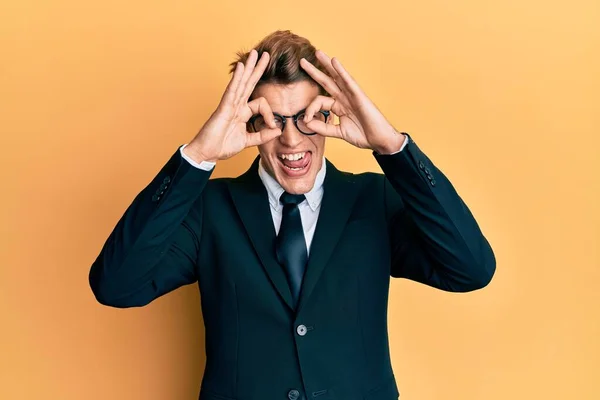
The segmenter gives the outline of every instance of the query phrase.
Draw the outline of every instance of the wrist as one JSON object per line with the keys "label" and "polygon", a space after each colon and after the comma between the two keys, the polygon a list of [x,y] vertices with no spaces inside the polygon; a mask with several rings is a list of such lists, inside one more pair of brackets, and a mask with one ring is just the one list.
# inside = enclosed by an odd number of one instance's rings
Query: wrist
{"label": "wrist", "polygon": [[219,157],[210,155],[203,147],[193,141],[186,145],[182,150],[184,154],[193,160],[198,163],[205,162],[209,162],[216,163]]}
{"label": "wrist", "polygon": [[377,153],[381,155],[387,155],[396,153],[403,147],[404,143],[407,138],[404,134],[394,131],[395,135],[384,145],[372,149]]}

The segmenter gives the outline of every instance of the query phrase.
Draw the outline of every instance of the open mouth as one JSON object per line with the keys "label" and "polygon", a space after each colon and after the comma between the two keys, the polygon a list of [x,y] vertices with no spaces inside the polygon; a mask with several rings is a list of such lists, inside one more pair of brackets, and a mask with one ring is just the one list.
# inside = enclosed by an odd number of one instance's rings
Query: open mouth
{"label": "open mouth", "polygon": [[289,176],[301,176],[305,174],[309,169],[311,163],[312,157],[312,152],[306,151],[307,152],[302,152],[290,154],[278,154],[278,159],[283,171]]}

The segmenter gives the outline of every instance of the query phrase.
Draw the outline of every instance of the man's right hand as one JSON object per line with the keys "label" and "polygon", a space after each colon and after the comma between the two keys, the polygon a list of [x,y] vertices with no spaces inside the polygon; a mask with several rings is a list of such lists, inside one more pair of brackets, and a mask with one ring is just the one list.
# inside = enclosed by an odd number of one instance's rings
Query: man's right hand
{"label": "man's right hand", "polygon": [[[192,141],[183,149],[184,153],[196,161],[209,161],[213,162],[231,157],[248,147],[263,144],[281,135],[282,131],[275,127],[274,117],[271,109],[265,98],[261,97],[248,102],[248,100],[269,62],[269,54],[264,52],[257,64],[258,53],[253,49],[250,53],[245,66],[239,62],[217,108]],[[248,132],[246,128],[248,120],[255,114],[261,114],[265,120],[272,128],[262,130],[258,132]]]}

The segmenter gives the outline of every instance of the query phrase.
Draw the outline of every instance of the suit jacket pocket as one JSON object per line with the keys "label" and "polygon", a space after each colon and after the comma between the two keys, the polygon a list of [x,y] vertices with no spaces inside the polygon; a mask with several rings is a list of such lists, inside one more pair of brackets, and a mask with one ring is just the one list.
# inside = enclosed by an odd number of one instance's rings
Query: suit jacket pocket
{"label": "suit jacket pocket", "polygon": [[392,376],[380,385],[373,388],[367,392],[363,398],[366,400],[397,400],[399,396],[399,392],[397,386],[394,375]]}

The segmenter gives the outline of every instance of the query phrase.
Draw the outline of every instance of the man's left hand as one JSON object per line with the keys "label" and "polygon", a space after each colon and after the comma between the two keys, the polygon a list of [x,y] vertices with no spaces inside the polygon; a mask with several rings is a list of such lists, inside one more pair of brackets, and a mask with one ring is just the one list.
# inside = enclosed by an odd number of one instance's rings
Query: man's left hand
{"label": "man's left hand", "polygon": [[[317,96],[306,109],[307,126],[318,134],[340,138],[357,147],[367,149],[371,149],[380,154],[390,154],[400,150],[406,136],[397,132],[349,74],[337,58],[330,59],[322,50],[317,50],[316,57],[324,67],[329,75],[322,72],[304,58],[299,62],[302,68],[333,97]],[[311,118],[320,110],[326,110],[330,111],[339,117],[340,123],[336,125],[315,120]]]}

